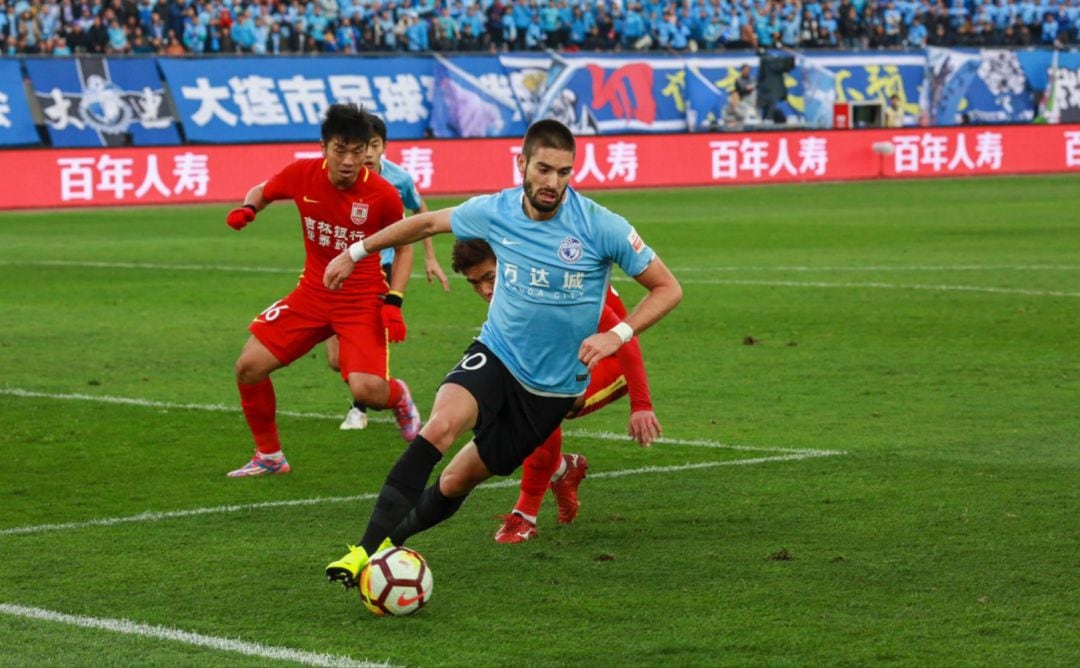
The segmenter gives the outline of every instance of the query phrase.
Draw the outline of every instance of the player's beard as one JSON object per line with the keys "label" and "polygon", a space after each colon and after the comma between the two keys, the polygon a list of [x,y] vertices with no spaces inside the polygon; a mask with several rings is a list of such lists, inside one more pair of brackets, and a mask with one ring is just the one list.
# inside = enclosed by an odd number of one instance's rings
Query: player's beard
{"label": "player's beard", "polygon": [[[525,182],[525,194],[533,208],[543,213],[550,213],[556,210],[561,203],[565,192],[565,188],[561,191],[549,188],[544,188],[537,190],[533,184]],[[555,195],[553,201],[549,203],[539,200],[538,196],[540,192],[551,193]]]}

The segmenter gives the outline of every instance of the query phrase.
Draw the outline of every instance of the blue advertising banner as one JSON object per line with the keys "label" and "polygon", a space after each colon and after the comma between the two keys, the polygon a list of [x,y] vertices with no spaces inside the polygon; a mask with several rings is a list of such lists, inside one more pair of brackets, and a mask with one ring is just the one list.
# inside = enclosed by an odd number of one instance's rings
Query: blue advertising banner
{"label": "blue advertising banner", "polygon": [[978,54],[955,49],[931,48],[927,50],[929,55],[927,88],[928,94],[927,108],[931,125],[958,125],[961,121],[960,111],[966,93],[977,74],[981,62]]}
{"label": "blue advertising banner", "polygon": [[553,62],[552,56],[547,54],[532,54],[511,53],[499,55],[498,60],[507,77],[512,92],[527,124],[536,119],[536,111],[546,89]]}
{"label": "blue advertising banner", "polygon": [[[807,92],[813,93],[811,110],[815,116],[815,122],[820,122],[822,113],[820,106],[825,100],[818,87],[809,92],[805,86],[807,75],[803,70],[803,66],[822,68],[833,75],[835,92],[833,101],[839,103],[877,100],[886,105],[893,94],[898,95],[901,108],[907,116],[919,117],[920,111],[920,92],[925,78],[926,58],[921,54],[892,54],[876,52],[808,54],[799,59],[794,70],[785,76],[788,89],[788,106],[806,124]],[[816,86],[820,86],[824,72],[808,78]]]}
{"label": "blue advertising banner", "polygon": [[547,80],[547,84],[536,111],[536,118],[556,118],[579,134],[599,134],[653,132],[678,132],[687,130],[684,93],[686,76],[684,59],[678,57],[624,58],[593,55],[563,55],[555,57]]}
{"label": "blue advertising banner", "polygon": [[436,54],[430,126],[433,136],[439,138],[493,137],[522,136],[528,125],[516,100],[508,78],[497,56],[471,56],[445,57]]}
{"label": "blue advertising banner", "polygon": [[1055,52],[1047,71],[1047,87],[1044,98],[1044,120],[1055,123],[1080,123],[1080,53],[1072,52]]}
{"label": "blue advertising banner", "polygon": [[979,52],[980,62],[976,74],[965,94],[965,101],[961,106],[961,111],[968,113],[971,120],[976,123],[1027,123],[1033,120],[1035,113],[1035,100],[1016,51],[1001,49],[983,49]]}
{"label": "blue advertising banner", "polygon": [[822,66],[816,64],[809,58],[800,57],[797,61],[800,69],[804,103],[803,114],[805,127],[814,128],[833,128],[833,116],[834,106],[837,97],[836,86],[837,75],[832,71]]}
{"label": "blue advertising banner", "polygon": [[18,60],[0,60],[0,145],[8,146],[40,143],[40,139],[33,122],[23,84],[23,80]]}
{"label": "blue advertising banner", "polygon": [[307,58],[275,57],[271,59],[255,58],[162,59],[158,61],[171,90],[189,140],[210,143],[309,141],[316,139],[324,110],[334,102],[353,102],[382,117],[388,127],[389,140],[423,137],[428,129],[435,60],[427,57],[349,58]]}
{"label": "blue advertising banner", "polygon": [[163,86],[154,60],[79,57],[72,59],[33,59],[25,62],[37,101],[41,107],[52,144],[58,147],[79,147],[145,145],[173,145],[181,143],[175,120],[166,102]]}

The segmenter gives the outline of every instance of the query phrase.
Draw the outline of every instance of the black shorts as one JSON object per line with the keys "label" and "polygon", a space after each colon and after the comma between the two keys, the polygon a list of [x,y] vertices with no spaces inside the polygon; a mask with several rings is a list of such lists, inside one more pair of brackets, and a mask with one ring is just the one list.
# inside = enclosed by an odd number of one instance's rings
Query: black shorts
{"label": "black shorts", "polygon": [[556,429],[574,404],[575,397],[556,397],[540,396],[528,391],[484,344],[476,341],[467,349],[464,358],[444,377],[443,384],[450,383],[462,386],[473,395],[479,406],[478,422],[474,428],[474,438],[480,458],[491,472],[503,476],[510,475]]}

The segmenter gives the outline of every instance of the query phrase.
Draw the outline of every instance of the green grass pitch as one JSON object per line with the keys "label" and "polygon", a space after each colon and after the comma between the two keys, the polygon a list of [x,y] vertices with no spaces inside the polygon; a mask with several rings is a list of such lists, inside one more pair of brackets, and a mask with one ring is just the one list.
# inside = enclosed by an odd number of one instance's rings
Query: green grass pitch
{"label": "green grass pitch", "polygon": [[[625,439],[626,401],[567,425],[566,451],[587,453],[592,465],[576,523],[557,527],[550,496],[541,513],[538,539],[520,546],[496,545],[492,533],[517,496],[514,480],[479,488],[453,520],[410,541],[434,569],[435,591],[430,606],[410,618],[376,619],[364,611],[355,594],[326,584],[322,567],[358,539],[384,475],[404,445],[385,413],[361,433],[336,429],[349,403],[321,348],[275,375],[282,439],[294,472],[271,479],[226,479],[252,449],[232,376],[249,320],[293,287],[303,259],[294,207],[279,202],[240,234],[223,224],[228,206],[0,214],[0,665],[191,665],[630,666],[1080,665],[1080,345],[1080,177],[1059,176],[602,193],[595,198],[628,218],[684,283],[684,304],[642,338],[656,407],[667,440],[644,451]],[[393,349],[392,371],[408,381],[425,416],[439,381],[478,331],[485,305],[456,277],[449,294],[425,284],[418,262],[406,299],[409,340]],[[632,305],[642,290],[619,274],[617,286]],[[447,271],[449,238],[435,243]]]}

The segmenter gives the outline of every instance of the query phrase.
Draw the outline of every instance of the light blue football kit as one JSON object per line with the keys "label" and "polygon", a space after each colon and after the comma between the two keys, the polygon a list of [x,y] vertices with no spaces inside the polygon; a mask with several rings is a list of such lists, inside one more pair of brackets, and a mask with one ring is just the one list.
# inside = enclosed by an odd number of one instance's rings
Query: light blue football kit
{"label": "light blue football kit", "polygon": [[491,195],[473,197],[452,211],[452,231],[458,239],[484,239],[491,245],[497,260],[497,277],[493,298],[478,340],[492,351],[522,385],[535,394],[554,396],[577,396],[585,390],[588,382],[587,368],[576,358],[581,342],[596,332],[610,281],[612,261],[631,277],[644,271],[655,255],[625,219],[569,188],[555,217],[542,221],[531,220],[523,210],[524,188],[516,187]]}
{"label": "light blue football kit", "polygon": [[[403,168],[384,157],[381,161],[381,176],[391,183],[399,193],[406,211],[416,211],[421,208],[423,201],[417,190],[412,176]],[[394,248],[390,247],[380,251],[380,265],[392,264],[395,255]]]}

